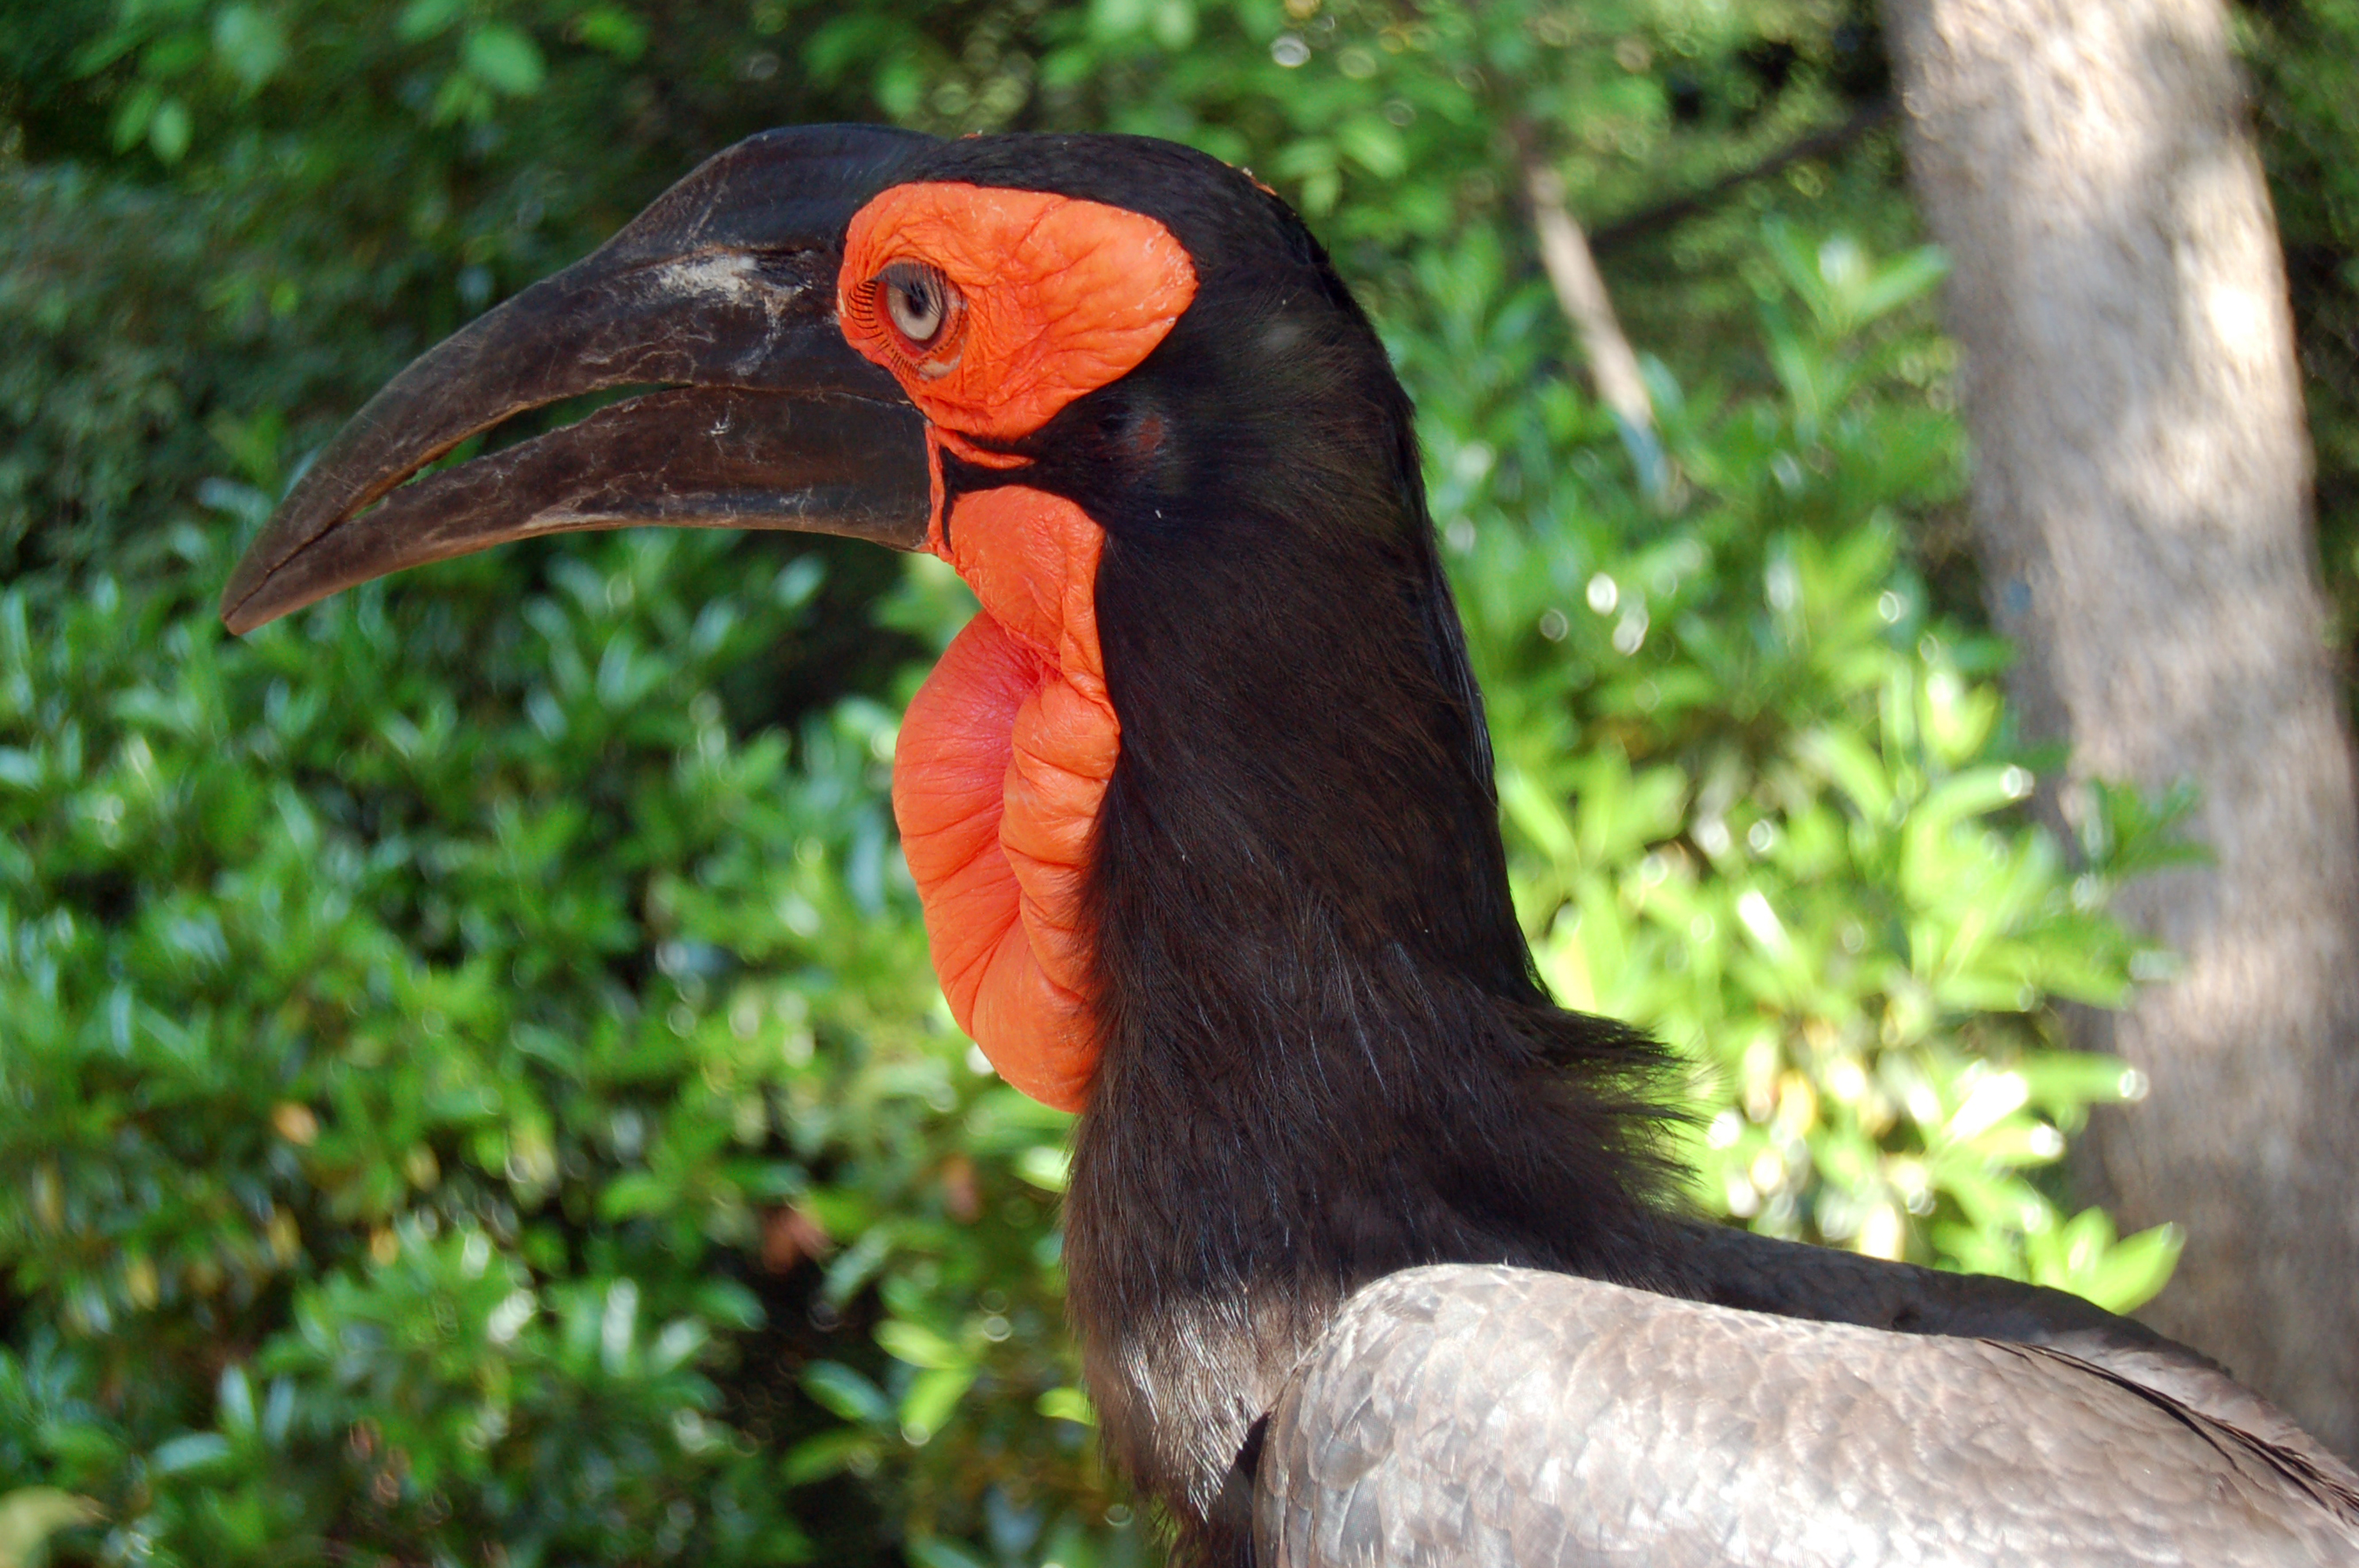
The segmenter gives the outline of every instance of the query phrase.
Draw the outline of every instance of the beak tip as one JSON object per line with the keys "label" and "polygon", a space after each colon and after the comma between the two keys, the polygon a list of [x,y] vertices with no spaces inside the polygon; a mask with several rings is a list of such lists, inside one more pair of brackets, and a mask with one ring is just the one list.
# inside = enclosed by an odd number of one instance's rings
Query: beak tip
{"label": "beak tip", "polygon": [[[218,611],[226,628],[238,636],[256,629],[299,605],[286,602],[280,573],[343,519],[314,494],[313,476],[307,473],[294,487],[241,555],[221,593]],[[283,591],[270,592],[276,580]]]}
{"label": "beak tip", "polygon": [[233,570],[219,600],[219,614],[227,630],[235,635],[243,635],[276,617],[254,603],[272,576],[270,568],[263,565],[259,549],[250,547]]}
{"label": "beak tip", "polygon": [[222,590],[218,607],[220,618],[230,633],[241,636],[274,621],[308,600],[288,600],[283,570],[301,553],[301,546],[290,552],[284,544],[283,510],[248,547],[236,563]]}

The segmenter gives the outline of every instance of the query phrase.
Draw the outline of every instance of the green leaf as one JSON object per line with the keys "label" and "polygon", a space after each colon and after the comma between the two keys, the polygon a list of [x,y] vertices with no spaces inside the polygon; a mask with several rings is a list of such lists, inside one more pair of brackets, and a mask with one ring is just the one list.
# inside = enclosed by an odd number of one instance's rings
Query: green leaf
{"label": "green leaf", "polygon": [[1074,1387],[1060,1387],[1046,1391],[1036,1400],[1036,1408],[1039,1414],[1052,1419],[1069,1422],[1093,1429],[1097,1423],[1093,1407],[1085,1393]]}
{"label": "green leaf", "polygon": [[415,43],[444,31],[464,15],[465,0],[408,0],[396,25],[397,35],[403,42]]}
{"label": "green leaf", "polygon": [[1144,30],[1150,21],[1154,0],[1090,0],[1088,17],[1090,29],[1096,37],[1110,41],[1123,39]]}
{"label": "green leaf", "polygon": [[1927,244],[1885,265],[1849,301],[1853,319],[1861,326],[1875,320],[1901,306],[1924,296],[1940,284],[1949,272],[1949,260],[1940,246]]}
{"label": "green leaf", "polygon": [[766,1315],[756,1293],[734,1280],[701,1280],[691,1297],[698,1312],[725,1329],[742,1332],[756,1329],[764,1325]]}
{"label": "green leaf", "polygon": [[815,1402],[843,1420],[873,1427],[888,1425],[892,1419],[892,1404],[875,1384],[854,1369],[832,1361],[813,1361],[802,1373],[801,1387]]}
{"label": "green leaf", "polygon": [[1149,25],[1153,37],[1164,49],[1176,52],[1186,49],[1195,39],[1198,21],[1195,0],[1154,0]]}
{"label": "green leaf", "polygon": [[2095,1303],[2115,1314],[2129,1314],[2155,1297],[2169,1281],[2185,1245],[2185,1232],[2176,1224],[2163,1224],[2135,1234],[2105,1250],[2102,1260],[2085,1273],[2077,1275],[2072,1288]]}
{"label": "green leaf", "polygon": [[137,48],[145,31],[125,18],[115,27],[100,34],[74,54],[68,67],[68,73],[76,80],[85,79],[104,70]]}
{"label": "green leaf", "polygon": [[251,1437],[256,1432],[257,1421],[250,1382],[243,1367],[232,1362],[223,1369],[217,1384],[217,1405],[222,1424],[227,1432],[240,1437]]}
{"label": "green leaf", "polygon": [[151,83],[141,83],[126,95],[114,115],[111,127],[112,145],[117,153],[128,151],[146,137],[161,97],[160,90]]}
{"label": "green leaf", "polygon": [[939,1370],[969,1366],[969,1360],[955,1346],[936,1332],[920,1325],[900,1319],[887,1319],[877,1327],[875,1336],[880,1346],[897,1359],[921,1368]]}
{"label": "green leaf", "polygon": [[917,60],[897,56],[886,59],[877,68],[872,80],[872,89],[878,105],[896,119],[906,119],[915,114],[926,90],[927,79]]}
{"label": "green leaf", "polygon": [[911,1443],[923,1444],[939,1432],[976,1379],[980,1368],[969,1365],[944,1368],[925,1371],[913,1380],[900,1405],[899,1416],[904,1435]]}
{"label": "green leaf", "polygon": [[218,1433],[190,1433],[168,1440],[158,1446],[150,1455],[149,1465],[154,1474],[165,1476],[183,1475],[223,1462],[233,1455],[232,1444]]}
{"label": "green leaf", "polygon": [[650,1172],[628,1172],[609,1182],[598,1197],[598,1211],[603,1217],[612,1220],[667,1212],[678,1206],[682,1198],[675,1181]]}
{"label": "green leaf", "polygon": [[2031,774],[2018,766],[1984,766],[1967,770],[1938,784],[1911,815],[1911,828],[1942,827],[2013,805],[2029,795],[2032,786]]}
{"label": "green leaf", "polygon": [[177,164],[188,152],[192,134],[192,121],[187,106],[178,98],[166,98],[158,103],[147,127],[147,139],[157,157],[167,165]]}
{"label": "green leaf", "polygon": [[1891,821],[1895,799],[1894,788],[1883,764],[1856,733],[1823,727],[1802,737],[1797,749],[1799,754],[1826,772],[1870,825],[1884,826]]}
{"label": "green leaf", "polygon": [[1497,781],[1500,801],[1511,822],[1530,838],[1551,860],[1566,866],[1574,862],[1577,846],[1571,823],[1560,805],[1540,789],[1523,769],[1508,766],[1499,769]]}
{"label": "green leaf", "polygon": [[242,3],[226,5],[214,15],[212,40],[217,56],[237,79],[244,92],[254,93],[278,73],[290,53],[283,27],[276,16],[254,5]]}
{"label": "green leaf", "polygon": [[575,24],[575,29],[582,41],[627,62],[637,60],[645,51],[647,39],[647,25],[633,13],[619,6],[599,5],[583,14]]}
{"label": "green leaf", "polygon": [[859,1429],[841,1428],[809,1437],[789,1449],[779,1468],[788,1486],[801,1486],[821,1480],[859,1465],[864,1460],[873,1464],[876,1452],[875,1441]]}
{"label": "green leaf", "polygon": [[2103,1054],[2056,1051],[2036,1054],[2015,1065],[2028,1089],[2031,1102],[2054,1110],[2081,1107],[2092,1103],[2117,1103],[2135,1099],[2144,1093],[2144,1076],[2119,1058]]}
{"label": "green leaf", "polygon": [[1069,1177],[1071,1152],[1065,1146],[1035,1145],[1023,1151],[1016,1162],[1016,1173],[1028,1184],[1049,1193],[1064,1192]]}
{"label": "green leaf", "polygon": [[470,73],[494,90],[511,97],[526,97],[538,93],[546,79],[546,69],[538,46],[525,33],[508,25],[492,24],[469,33],[462,49],[462,59]]}
{"label": "green leaf", "polygon": [[1408,169],[1407,147],[1398,132],[1380,119],[1363,115],[1345,120],[1335,129],[1336,143],[1343,154],[1378,179],[1396,179]]}

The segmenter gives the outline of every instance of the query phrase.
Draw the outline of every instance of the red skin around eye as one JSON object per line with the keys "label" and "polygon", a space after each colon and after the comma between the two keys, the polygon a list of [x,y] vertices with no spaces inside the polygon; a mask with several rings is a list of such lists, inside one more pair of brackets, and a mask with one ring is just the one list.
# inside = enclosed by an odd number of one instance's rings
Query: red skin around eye
{"label": "red skin around eye", "polygon": [[[1014,471],[1024,462],[971,446],[1033,433],[1071,402],[1136,368],[1192,300],[1197,280],[1188,254],[1162,225],[1136,212],[1049,194],[934,182],[892,188],[869,203],[850,225],[838,293],[840,323],[853,347],[893,373],[932,426],[936,513],[930,544],[975,590],[983,610],[954,641],[908,709],[897,751],[893,795],[907,859],[922,899],[932,961],[954,1015],[1011,1085],[1046,1104],[1077,1111],[1085,1106],[1100,1051],[1087,892],[1098,812],[1119,752],[1119,724],[1107,696],[1094,617],[1094,586],[1103,532],[1075,503],[1015,483],[961,496],[944,526],[940,451],[947,446],[979,464]],[[957,289],[960,305],[937,342],[915,346],[893,328],[873,280],[895,261],[924,263]]]}
{"label": "red skin around eye", "polygon": [[[1117,379],[1144,360],[1193,299],[1197,276],[1184,247],[1156,220],[1111,206],[1050,194],[942,182],[893,187],[871,201],[850,223],[838,291],[840,321],[853,347],[896,374],[922,412],[936,425],[983,439],[1011,439],[1032,432],[1075,398]],[[963,301],[962,318],[942,341],[916,353],[893,329],[871,286],[885,266],[900,260],[920,261],[939,270]]]}

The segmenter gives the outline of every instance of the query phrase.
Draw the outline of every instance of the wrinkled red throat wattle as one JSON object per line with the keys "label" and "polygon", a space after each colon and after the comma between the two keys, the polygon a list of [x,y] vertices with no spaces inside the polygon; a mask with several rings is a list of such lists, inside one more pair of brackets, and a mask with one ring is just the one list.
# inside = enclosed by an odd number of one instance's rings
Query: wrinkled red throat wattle
{"label": "wrinkled red throat wattle", "polygon": [[954,1015],[1011,1086],[1052,1107],[1079,1111],[1087,1102],[1100,1048],[1086,895],[1097,816],[1120,750],[1120,725],[1107,692],[1095,615],[1095,586],[1104,532],[1075,502],[1019,482],[951,495],[943,477],[945,449],[970,463],[1020,472],[1020,464],[982,445],[1030,436],[1071,402],[1126,374],[1161,342],[1194,295],[1196,279],[1187,253],[1162,225],[1143,215],[1062,196],[943,182],[897,186],[871,201],[850,223],[838,292],[839,319],[852,346],[893,374],[926,417],[933,510],[927,542],[973,589],[983,608],[948,649],[906,713],[896,753],[892,796],[907,860],[921,897],[932,962]]}

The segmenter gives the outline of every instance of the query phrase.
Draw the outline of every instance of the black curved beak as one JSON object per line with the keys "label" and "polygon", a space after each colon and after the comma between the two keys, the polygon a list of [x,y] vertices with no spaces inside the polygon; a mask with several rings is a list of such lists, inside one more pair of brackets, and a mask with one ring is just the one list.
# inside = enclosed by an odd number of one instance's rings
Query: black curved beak
{"label": "black curved beak", "polygon": [[[923,546],[930,511],[922,419],[890,377],[851,350],[835,322],[836,277],[849,219],[934,138],[875,126],[810,126],[763,133],[706,160],[587,259],[519,293],[415,361],[368,401],[299,481],[234,570],[221,602],[228,628],[241,633],[341,589],[398,569],[541,534],[649,524],[786,530],[853,535],[909,550]],[[403,481],[468,438],[532,408],[610,388],[661,386],[520,444],[406,485]]]}

